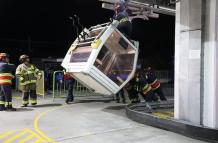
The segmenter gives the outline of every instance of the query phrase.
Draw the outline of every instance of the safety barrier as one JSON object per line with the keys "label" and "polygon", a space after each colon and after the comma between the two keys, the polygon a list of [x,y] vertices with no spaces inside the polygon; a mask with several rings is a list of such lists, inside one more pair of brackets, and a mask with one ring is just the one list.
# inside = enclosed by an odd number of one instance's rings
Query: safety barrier
{"label": "safety barrier", "polygon": [[40,79],[37,79],[36,86],[36,91],[37,95],[39,95],[43,96],[44,99],[45,95],[45,84],[44,86],[45,82],[44,75],[44,71],[40,71],[42,75]]}
{"label": "safety barrier", "polygon": [[[62,71],[55,71],[53,74],[53,101],[56,98],[62,98],[66,97],[67,93],[67,89],[66,85],[64,81],[64,78],[60,76],[64,75],[64,72]],[[97,94],[92,91],[84,86],[76,80],[74,83],[73,90],[73,95],[77,97],[82,97],[95,96],[99,96],[99,94]],[[59,77],[56,76],[59,74]],[[60,81],[61,80],[63,81]]]}
{"label": "safety barrier", "polygon": [[89,96],[96,96],[101,95],[96,93],[95,93],[89,89],[85,87],[80,83],[77,81],[75,81],[74,86],[74,91],[73,89],[74,93],[73,91],[74,96],[82,97]]}
{"label": "safety barrier", "polygon": [[166,70],[161,70],[163,71],[155,71],[155,73],[157,77],[157,80],[158,78],[161,82],[162,83],[166,83],[170,81],[171,79],[172,81],[170,74],[170,72]]}
{"label": "safety barrier", "polygon": [[64,72],[62,71],[55,71],[53,74],[53,88],[52,86],[53,90],[53,99],[58,96],[58,97],[62,97],[62,93],[65,93],[65,89],[64,76]]}

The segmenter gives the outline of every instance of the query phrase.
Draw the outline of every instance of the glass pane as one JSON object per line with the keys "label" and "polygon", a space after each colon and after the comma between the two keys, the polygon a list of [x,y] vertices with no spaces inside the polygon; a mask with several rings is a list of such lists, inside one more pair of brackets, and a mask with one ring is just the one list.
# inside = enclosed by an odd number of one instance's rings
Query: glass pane
{"label": "glass pane", "polygon": [[84,45],[81,47],[78,46],[77,48],[72,51],[71,58],[70,62],[73,63],[83,62],[87,62],[92,50],[91,44],[86,44],[88,45]]}
{"label": "glass pane", "polygon": [[134,59],[135,53],[135,49],[123,38],[120,35],[117,31],[114,31],[107,40],[101,50],[95,62],[95,66],[107,76],[117,84],[120,85],[126,80],[133,69]]}

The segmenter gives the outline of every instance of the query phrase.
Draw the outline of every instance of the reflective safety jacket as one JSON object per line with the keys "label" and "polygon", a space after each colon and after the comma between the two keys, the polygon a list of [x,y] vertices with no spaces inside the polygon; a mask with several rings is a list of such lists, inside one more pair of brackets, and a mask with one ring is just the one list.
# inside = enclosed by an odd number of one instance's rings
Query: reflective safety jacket
{"label": "reflective safety jacket", "polygon": [[130,22],[129,19],[128,12],[127,14],[126,10],[122,10],[124,11],[119,12],[113,16],[114,21],[115,20],[117,20],[121,23],[128,22]]}
{"label": "reflective safety jacket", "polygon": [[15,71],[16,68],[15,65],[6,63],[4,62],[0,62],[0,85],[10,85],[12,84],[12,80],[14,76],[12,75],[13,71]]}
{"label": "reflective safety jacket", "polygon": [[37,75],[38,76],[42,74],[38,71],[40,70],[32,64],[27,65],[25,64],[21,64],[17,67],[16,72],[16,76],[19,78],[20,84],[24,86],[29,84],[36,83],[37,79]]}
{"label": "reflective safety jacket", "polygon": [[153,71],[149,71],[146,75],[146,78],[148,82],[152,89],[153,90],[154,90],[160,87],[160,82],[157,78],[154,72]]}

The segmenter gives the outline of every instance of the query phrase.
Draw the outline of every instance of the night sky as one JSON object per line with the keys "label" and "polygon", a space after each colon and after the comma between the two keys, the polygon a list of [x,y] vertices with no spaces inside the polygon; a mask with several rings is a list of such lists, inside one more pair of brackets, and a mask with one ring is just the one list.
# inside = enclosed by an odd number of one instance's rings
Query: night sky
{"label": "night sky", "polygon": [[[49,56],[63,58],[65,55],[71,43],[75,40],[76,36],[74,28],[72,26],[72,22],[67,18],[74,14],[79,16],[82,24],[87,27],[110,21],[108,20],[113,16],[113,12],[102,8],[101,3],[96,0],[88,0],[84,1],[80,0],[0,0],[0,46],[1,52],[8,52],[11,56],[12,60],[17,60],[19,55],[24,53],[28,54],[34,58],[44,58]],[[160,15],[160,19],[151,19],[147,21],[136,19],[133,22],[133,29],[132,38],[140,42],[140,59],[144,59],[145,61],[161,68],[168,68],[172,60],[174,53],[174,44],[175,18],[172,16]]]}

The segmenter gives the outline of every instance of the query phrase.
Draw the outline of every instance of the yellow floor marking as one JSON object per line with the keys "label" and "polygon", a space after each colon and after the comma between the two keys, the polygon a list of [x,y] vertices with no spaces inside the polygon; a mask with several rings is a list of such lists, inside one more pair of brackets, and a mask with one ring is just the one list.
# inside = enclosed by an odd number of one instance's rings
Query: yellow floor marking
{"label": "yellow floor marking", "polygon": [[165,112],[168,114],[172,116],[174,116],[174,112]]}
{"label": "yellow floor marking", "polygon": [[57,142],[56,142],[51,138],[45,135],[45,133],[44,133],[39,129],[38,124],[38,123],[40,119],[41,118],[46,115],[50,112],[51,112],[64,107],[65,106],[61,106],[61,107],[54,109],[49,110],[41,113],[34,119],[34,127],[35,131],[47,141],[51,143],[59,143]]}
{"label": "yellow floor marking", "polygon": [[32,139],[33,137],[34,139],[34,135],[30,135],[26,137],[19,141],[18,143],[24,143]]}
{"label": "yellow floor marking", "polygon": [[2,143],[10,143],[16,139],[26,134],[28,132],[24,130],[25,131],[23,131],[19,133],[14,136],[13,136],[7,140]]}
{"label": "yellow floor marking", "polygon": [[0,139],[2,139],[14,133],[16,131],[8,131],[0,135]]}
{"label": "yellow floor marking", "polygon": [[37,140],[32,143],[48,143],[48,142],[40,140]]}
{"label": "yellow floor marking", "polygon": [[37,134],[31,130],[29,129],[24,129],[39,140],[43,140],[42,137],[41,137]]}
{"label": "yellow floor marking", "polygon": [[169,119],[170,117],[165,114],[158,112],[154,113],[151,114],[154,115],[158,117],[159,118],[165,119]]}

